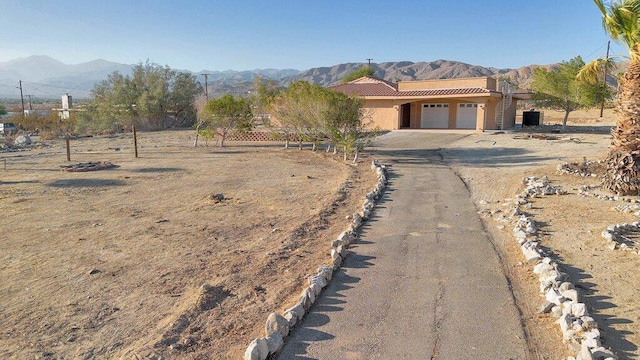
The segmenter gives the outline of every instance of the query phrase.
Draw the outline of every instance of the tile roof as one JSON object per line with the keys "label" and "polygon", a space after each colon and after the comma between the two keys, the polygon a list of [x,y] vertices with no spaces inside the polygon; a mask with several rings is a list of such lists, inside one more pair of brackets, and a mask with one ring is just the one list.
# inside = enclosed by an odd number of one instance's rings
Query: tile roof
{"label": "tile roof", "polygon": [[441,96],[469,95],[472,94],[500,94],[499,92],[483,88],[476,87],[470,88],[447,88],[416,90],[405,90],[401,91],[397,90],[397,85],[376,78],[366,77],[351,82],[330,87],[331,89],[345,93],[348,95],[392,97],[418,97]]}
{"label": "tile roof", "polygon": [[331,89],[342,92],[348,95],[369,96],[397,96],[398,90],[391,87],[386,84],[382,83],[348,83],[331,87]]}
{"label": "tile roof", "polygon": [[498,93],[484,88],[479,88],[476,87],[472,88],[447,88],[439,89],[415,90],[397,91],[398,96],[435,96],[458,95],[483,94]]}

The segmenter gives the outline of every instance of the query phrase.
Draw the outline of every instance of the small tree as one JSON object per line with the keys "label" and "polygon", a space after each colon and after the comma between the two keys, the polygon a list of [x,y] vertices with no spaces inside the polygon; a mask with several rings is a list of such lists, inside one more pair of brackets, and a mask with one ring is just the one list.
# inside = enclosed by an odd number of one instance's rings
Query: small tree
{"label": "small tree", "polygon": [[583,59],[579,56],[566,62],[562,62],[558,68],[553,70],[548,70],[544,68],[537,68],[534,70],[531,87],[534,92],[533,98],[535,102],[544,106],[557,110],[561,110],[565,112],[562,128],[565,131],[567,121],[570,113],[578,109],[591,107],[599,103],[604,95],[604,88],[599,84],[595,84],[577,79],[577,75],[584,66]]}
{"label": "small tree", "polygon": [[0,116],[3,115],[7,114],[7,111],[4,105],[0,104]]}
{"label": "small tree", "polygon": [[348,74],[344,77],[342,78],[341,83],[347,83],[349,82],[365,76],[370,76],[374,75],[375,71],[370,67],[368,66],[364,66],[359,69],[352,72]]}
{"label": "small tree", "polygon": [[209,124],[217,130],[221,136],[220,146],[223,147],[227,136],[230,130],[236,128],[251,128],[251,122],[253,117],[251,109],[250,101],[241,97],[236,98],[232,95],[228,94],[220,98],[211,100],[205,106],[205,113],[210,119]]}
{"label": "small tree", "polygon": [[327,90],[318,85],[312,85],[305,81],[297,81],[290,84],[289,88],[280,94],[274,104],[273,110],[283,129],[287,134],[285,148],[288,148],[288,134],[294,133],[298,136],[299,144],[301,150],[303,141],[312,141],[315,147],[323,129],[322,122],[322,118],[326,104],[323,97]]}
{"label": "small tree", "polygon": [[365,130],[368,124],[365,123],[366,115],[363,109],[363,103],[361,99],[347,96],[348,95],[302,81],[291,83],[289,88],[279,96],[273,109],[278,119],[282,124],[284,128],[297,134],[300,141],[300,148],[303,140],[313,142],[313,150],[317,150],[317,145],[323,140],[328,139],[329,145],[334,145],[334,153],[336,153],[339,145],[344,151],[345,160],[349,154],[353,153],[356,161],[358,148],[364,146],[368,137],[371,133]]}
{"label": "small tree", "polygon": [[259,75],[254,78],[253,84],[254,90],[251,95],[250,99],[252,103],[254,114],[255,116],[259,117],[263,125],[269,126],[269,114],[272,110],[271,107],[280,92],[280,88],[276,84],[274,80],[270,79],[265,81],[262,76]]}
{"label": "small tree", "polygon": [[101,122],[113,125],[116,121],[128,126],[134,123],[143,128],[154,129],[161,129],[176,125],[191,125],[195,117],[193,102],[195,98],[202,90],[194,74],[178,72],[167,67],[161,66],[148,62],[140,63],[133,67],[131,76],[125,76],[117,72],[110,74],[108,79],[97,84],[92,91],[93,99],[89,107],[91,118]]}

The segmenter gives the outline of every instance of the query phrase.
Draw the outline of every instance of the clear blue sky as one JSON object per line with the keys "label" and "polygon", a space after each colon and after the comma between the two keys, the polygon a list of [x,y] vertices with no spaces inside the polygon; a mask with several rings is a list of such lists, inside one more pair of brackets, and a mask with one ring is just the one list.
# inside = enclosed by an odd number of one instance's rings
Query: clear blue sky
{"label": "clear blue sky", "polygon": [[[0,7],[0,62],[33,55],[47,55],[71,65],[100,58],[117,62],[131,64],[147,60],[176,69],[201,70],[245,70],[259,68],[292,68],[302,70],[348,62],[365,62],[368,57],[375,62],[453,60],[490,67],[515,68],[526,65],[556,63],[580,55],[586,60],[605,55],[607,38],[602,29],[600,13],[591,0],[441,0],[426,1],[336,0],[331,1],[277,0],[154,0],[2,0]],[[622,52],[618,45],[613,52]]]}

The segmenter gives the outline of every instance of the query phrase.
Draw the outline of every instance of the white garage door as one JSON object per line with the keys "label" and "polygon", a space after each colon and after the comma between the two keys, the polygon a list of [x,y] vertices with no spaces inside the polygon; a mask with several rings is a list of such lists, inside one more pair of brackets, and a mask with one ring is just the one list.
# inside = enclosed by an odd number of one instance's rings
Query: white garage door
{"label": "white garage door", "polygon": [[458,104],[456,124],[456,128],[465,129],[476,129],[476,124],[478,104],[474,103],[462,103]]}
{"label": "white garage door", "polygon": [[421,128],[449,128],[448,117],[449,119],[449,104],[423,104],[421,116]]}

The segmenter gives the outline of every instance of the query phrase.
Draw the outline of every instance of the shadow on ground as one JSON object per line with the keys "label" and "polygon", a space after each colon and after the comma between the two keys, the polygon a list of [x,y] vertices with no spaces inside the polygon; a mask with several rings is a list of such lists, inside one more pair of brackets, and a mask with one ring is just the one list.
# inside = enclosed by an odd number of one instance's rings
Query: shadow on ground
{"label": "shadow on ground", "polygon": [[440,150],[447,162],[465,165],[471,165],[481,167],[503,167],[529,165],[537,165],[541,162],[553,159],[553,157],[549,157],[530,155],[531,151],[521,148],[495,147],[454,148]]}
{"label": "shadow on ground", "polygon": [[[570,277],[580,295],[580,299],[585,303],[590,311],[590,316],[594,318],[598,325],[598,328],[601,332],[601,339],[604,347],[609,348],[617,354],[620,359],[630,359],[635,358],[635,353],[638,349],[638,346],[627,339],[627,335],[633,334],[629,331],[621,330],[614,328],[615,325],[626,324],[630,324],[635,321],[625,318],[611,316],[598,312],[601,310],[617,307],[616,303],[611,302],[612,298],[608,296],[598,294],[598,285],[590,281],[593,277],[582,269],[569,265],[562,265],[561,267]],[[562,263],[561,257],[558,262]]]}
{"label": "shadow on ground", "polygon": [[154,167],[150,167],[148,168],[143,168],[132,170],[133,172],[144,173],[166,173],[183,171],[185,169],[179,168],[164,168]]}
{"label": "shadow on ground", "polygon": [[121,186],[126,185],[126,182],[120,180],[106,179],[88,179],[66,179],[54,181],[47,184],[47,186],[58,188],[81,188],[83,187],[96,188],[114,186]]}

